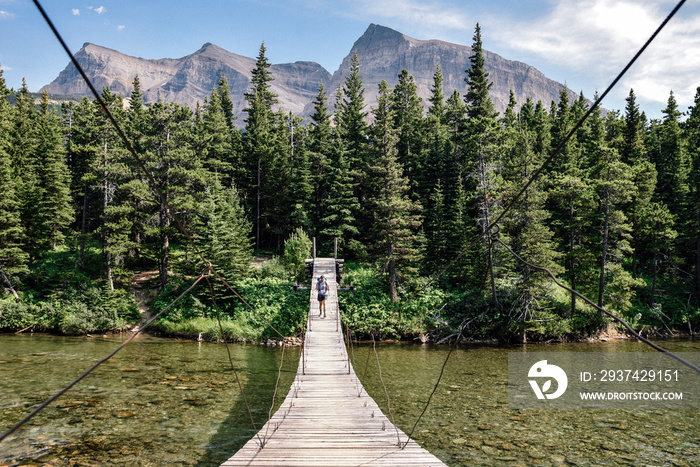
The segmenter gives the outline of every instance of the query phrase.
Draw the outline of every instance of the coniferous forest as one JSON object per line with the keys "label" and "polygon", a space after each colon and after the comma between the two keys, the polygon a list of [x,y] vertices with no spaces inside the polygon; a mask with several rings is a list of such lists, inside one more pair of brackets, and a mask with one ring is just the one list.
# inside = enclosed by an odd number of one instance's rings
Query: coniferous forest
{"label": "coniferous forest", "polygon": [[[123,329],[141,319],[132,285],[136,272],[153,271],[149,306],[153,313],[160,311],[205,271],[204,257],[236,292],[212,276],[216,307],[206,284],[196,289],[159,319],[152,329],[173,335],[221,337],[215,321],[217,307],[224,316],[224,334],[233,338],[257,340],[274,335],[261,317],[289,336],[303,329],[309,294],[291,291],[291,283],[304,280],[303,260],[311,255],[311,238],[315,237],[319,256],[332,256],[334,237],[346,262],[344,282],[357,288],[340,296],[343,319],[358,335],[438,339],[463,329],[465,337],[513,339],[578,339],[615,330],[609,319],[553,282],[539,267],[548,268],[560,281],[628,321],[635,330],[652,335],[691,333],[700,326],[700,86],[693,106],[682,112],[671,91],[662,119],[647,119],[630,89],[625,110],[596,111],[562,144],[591,103],[584,95],[572,101],[564,88],[558,102],[511,101],[503,114],[495,112],[477,24],[463,92],[443,95],[441,70],[436,68],[429,102],[420,102],[413,77],[404,69],[393,90],[384,82],[376,89],[365,89],[357,55],[333,103],[321,84],[309,122],[277,108],[265,46],[261,46],[246,99],[244,126],[236,125],[226,77],[222,75],[210,96],[194,109],[174,103],[145,103],[135,76],[131,95],[121,96],[104,89],[101,97],[138,155],[137,162],[98,102],[89,99],[52,106],[46,93],[37,105],[25,85],[16,92],[0,77],[0,329],[82,333]],[[510,201],[560,145],[558,153],[509,210]],[[367,109],[364,94],[377,94],[377,108]],[[273,257],[260,267],[251,266],[255,256]]]}

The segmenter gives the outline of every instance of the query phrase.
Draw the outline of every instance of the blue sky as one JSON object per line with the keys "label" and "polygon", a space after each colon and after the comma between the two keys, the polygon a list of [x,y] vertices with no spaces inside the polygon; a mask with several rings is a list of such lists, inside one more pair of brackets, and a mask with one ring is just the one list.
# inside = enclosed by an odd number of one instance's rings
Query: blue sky
{"label": "blue sky", "polygon": [[[674,0],[491,0],[204,0],[200,1],[68,0],[42,0],[42,4],[74,53],[87,41],[114,49],[126,54],[146,58],[178,58],[194,52],[206,42],[211,42],[235,53],[255,58],[261,42],[265,41],[270,61],[276,63],[304,60],[317,61],[332,74],[370,23],[388,26],[417,39],[438,39],[471,46],[475,23],[480,22],[484,48],[508,59],[521,61],[536,67],[548,76],[591,98],[597,90],[601,93],[678,2]],[[690,0],[602,105],[607,108],[623,110],[630,88],[634,89],[641,107],[650,117],[659,118],[672,89],[682,111],[691,105],[700,81],[700,0]],[[52,81],[69,61],[30,0],[0,0],[0,61],[8,87],[18,88],[24,76],[31,92]]]}

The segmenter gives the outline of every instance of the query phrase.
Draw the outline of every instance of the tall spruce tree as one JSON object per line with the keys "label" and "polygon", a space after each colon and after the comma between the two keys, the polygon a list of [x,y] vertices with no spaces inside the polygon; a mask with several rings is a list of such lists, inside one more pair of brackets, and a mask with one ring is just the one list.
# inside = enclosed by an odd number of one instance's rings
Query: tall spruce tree
{"label": "tall spruce tree", "polygon": [[12,292],[16,299],[20,299],[11,282],[11,277],[26,270],[29,262],[29,256],[23,249],[24,230],[21,222],[19,201],[10,155],[10,138],[13,127],[13,110],[7,99],[11,92],[6,86],[2,71],[0,68],[0,281]]}
{"label": "tall spruce tree", "polygon": [[375,162],[370,169],[376,187],[372,190],[374,210],[373,230],[375,237],[375,244],[378,248],[377,259],[387,276],[389,296],[392,301],[398,300],[398,286],[401,279],[417,272],[417,261],[420,255],[418,248],[419,242],[418,233],[421,223],[419,214],[420,206],[409,198],[410,186],[398,161],[398,136],[391,104],[390,91],[386,82],[382,81],[379,85],[378,104],[373,113],[375,120],[371,130],[373,158]]}
{"label": "tall spruce tree", "polygon": [[256,243],[256,248],[260,248],[264,229],[270,213],[267,206],[263,204],[264,200],[274,195],[274,192],[267,193],[265,185],[269,182],[268,175],[274,159],[275,137],[275,115],[271,107],[277,103],[277,97],[270,89],[270,83],[274,78],[269,70],[270,64],[266,56],[266,49],[263,42],[260,48],[255,67],[252,71],[251,90],[244,95],[248,105],[244,110],[247,114],[244,138],[245,157],[242,164],[247,174],[251,176],[243,185],[247,191],[249,202],[249,211],[254,213],[254,223]]}
{"label": "tall spruce tree", "polygon": [[[205,197],[202,207],[201,214],[203,221],[202,234],[197,241],[204,256],[211,262],[214,267],[228,282],[248,276],[253,255],[251,237],[250,239],[251,226],[246,217],[236,189],[223,187],[218,176],[213,176],[205,191]],[[230,295],[230,291],[217,280],[215,286],[225,296]]]}
{"label": "tall spruce tree", "polygon": [[464,98],[467,117],[466,157],[463,170],[470,175],[467,187],[473,191],[474,203],[472,211],[480,226],[485,261],[489,266],[492,299],[497,308],[500,308],[495,282],[495,261],[492,248],[488,248],[488,239],[485,234],[492,221],[497,215],[502,198],[502,182],[499,176],[501,162],[497,151],[498,129],[497,114],[489,94],[493,83],[489,81],[485,66],[480,27],[477,22],[470,57],[470,67],[466,71],[467,92]]}
{"label": "tall spruce tree", "polygon": [[689,108],[689,115],[686,121],[684,130],[688,144],[691,167],[689,178],[688,208],[688,232],[690,240],[691,248],[694,252],[695,295],[697,303],[700,303],[700,87],[697,87],[693,105]]}
{"label": "tall spruce tree", "polygon": [[309,170],[312,187],[311,213],[311,222],[310,229],[306,232],[311,232],[313,236],[319,234],[325,227],[320,227],[322,220],[326,215],[329,193],[332,186],[329,179],[329,175],[338,161],[332,161],[333,155],[333,138],[331,122],[331,116],[328,111],[324,86],[320,84],[317,97],[313,100],[314,112],[311,116],[311,122],[309,130],[308,147]]}
{"label": "tall spruce tree", "polygon": [[38,225],[41,236],[48,244],[51,250],[56,250],[57,246],[65,241],[65,231],[74,218],[74,214],[71,202],[70,189],[70,176],[66,162],[62,133],[60,127],[60,122],[56,114],[50,110],[48,91],[43,92],[40,111],[37,117],[36,129],[38,136],[35,156],[38,175],[38,180],[42,195],[40,201]]}
{"label": "tall spruce tree", "polygon": [[422,123],[423,115],[422,99],[417,95],[417,86],[412,75],[408,75],[408,70],[404,69],[398,76],[398,82],[392,93],[392,107],[399,138],[397,146],[399,163],[403,166],[405,175],[409,180],[412,190],[412,195],[415,200],[419,200],[419,190],[420,175],[423,170],[424,160],[423,146],[424,138],[422,131],[423,127]]}
{"label": "tall spruce tree", "polygon": [[355,196],[358,200],[360,209],[354,216],[358,222],[360,234],[366,234],[353,244],[359,247],[368,241],[366,235],[371,224],[372,215],[368,208],[371,199],[368,192],[370,182],[367,173],[367,167],[371,164],[367,150],[368,136],[365,107],[363,78],[360,72],[360,64],[356,52],[352,60],[350,72],[345,78],[342,90],[342,99],[340,106],[336,106],[335,113],[337,128],[345,149],[345,153],[350,169],[350,174],[354,177],[353,184],[355,191]]}

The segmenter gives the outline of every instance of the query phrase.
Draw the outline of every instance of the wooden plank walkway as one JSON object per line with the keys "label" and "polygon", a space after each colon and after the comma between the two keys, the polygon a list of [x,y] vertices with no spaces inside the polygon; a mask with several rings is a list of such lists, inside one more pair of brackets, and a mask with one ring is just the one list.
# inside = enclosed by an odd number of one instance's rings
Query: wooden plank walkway
{"label": "wooden plank walkway", "polygon": [[398,445],[406,443],[407,435],[397,429],[381,411],[373,399],[366,393],[348,360],[338,314],[337,287],[335,276],[335,259],[315,258],[312,285],[321,274],[327,277],[330,290],[327,301],[327,318],[319,318],[318,305],[315,290],[311,290],[308,328],[303,355],[300,359],[297,375],[284,402],[266,425],[232,457],[221,465],[225,466],[314,466],[405,465],[442,466],[442,462],[412,440],[402,449]]}

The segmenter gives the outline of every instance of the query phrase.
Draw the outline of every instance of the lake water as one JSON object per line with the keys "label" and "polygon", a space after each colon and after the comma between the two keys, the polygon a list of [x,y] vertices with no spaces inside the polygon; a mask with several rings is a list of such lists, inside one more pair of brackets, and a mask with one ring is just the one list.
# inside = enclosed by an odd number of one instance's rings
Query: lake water
{"label": "lake water", "polygon": [[[0,465],[219,465],[255,434],[223,345],[141,336],[0,445]],[[508,351],[647,351],[648,347],[634,341],[509,347],[473,346],[458,348],[451,356],[442,382],[429,408],[412,437],[448,465],[700,465],[700,421],[697,410],[509,410],[507,392]],[[4,431],[120,344],[126,337],[63,337],[36,335],[0,335],[0,430]],[[410,432],[437,378],[449,348],[410,344],[381,344],[377,349],[395,421],[405,432]],[[282,353],[281,349],[255,345],[232,345],[232,356],[257,428],[263,425],[270,409]],[[378,380],[376,358],[369,344],[354,345],[354,367],[369,392],[383,409],[387,399]],[[300,348],[286,348],[277,403],[284,399],[296,372]],[[664,347],[677,352],[700,352],[700,341],[664,341]]]}

